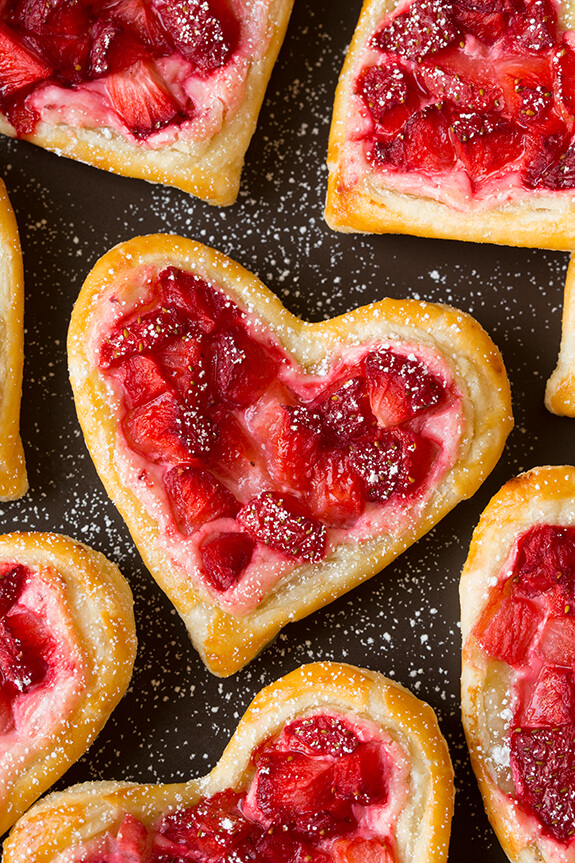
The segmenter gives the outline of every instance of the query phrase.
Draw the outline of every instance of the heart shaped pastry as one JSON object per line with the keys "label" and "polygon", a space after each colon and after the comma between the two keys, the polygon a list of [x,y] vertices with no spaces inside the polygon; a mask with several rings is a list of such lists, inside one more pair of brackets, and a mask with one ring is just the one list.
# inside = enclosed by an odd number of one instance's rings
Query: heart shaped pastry
{"label": "heart shaped pastry", "polygon": [[440,863],[447,859],[453,800],[453,773],[447,747],[432,709],[383,675],[336,663],[321,663],[301,667],[259,693],[247,710],[217,765],[208,776],[181,784],[152,786],[117,782],[86,783],[52,795],[38,804],[19,822],[4,845],[4,863],[43,862],[57,860],[109,863],[128,859],[134,863],[158,863],[164,861],[268,860],[351,863],[368,860],[383,863]]}
{"label": "heart shaped pastry", "polygon": [[0,536],[0,835],[85,752],[128,687],[135,656],[136,641],[130,588],[116,567],[101,554],[62,535],[38,533],[17,533]]}
{"label": "heart shaped pastry", "polygon": [[47,4],[42,0],[6,0],[0,8],[0,132],[116,173],[176,186],[214,204],[232,204],[237,195],[244,156],[254,131],[266,87],[287,26],[293,0],[169,0],[92,0]]}
{"label": "heart shaped pastry", "polygon": [[463,719],[472,761],[490,820],[510,861],[575,861],[575,467],[553,466],[534,469],[507,483],[489,503],[475,531],[461,581],[462,630],[463,646],[462,695]]}
{"label": "heart shaped pastry", "polygon": [[400,233],[567,250],[575,245],[575,44],[570,5],[548,0],[498,0],[490,4],[453,0],[366,0],[337,88],[328,152],[329,177],[326,219],[335,230]]}
{"label": "heart shaped pastry", "polygon": [[22,387],[24,291],[22,258],[16,221],[4,184],[0,179],[0,324],[3,332],[0,341],[0,500],[12,500],[21,496],[28,490],[28,485],[23,447],[20,436],[20,407]]}
{"label": "heart shaped pastry", "polygon": [[309,325],[291,315],[257,278],[220,253],[187,239],[163,235],[133,239],[106,253],[88,276],[74,309],[68,338],[70,374],[80,421],[99,475],[126,521],[148,568],[177,608],[209,669],[224,676],[242,667],[285,625],[330,601],[377,572],[436,523],[461,499],[470,496],[496,463],[512,423],[506,374],[496,347],[473,319],[450,308],[412,301],[387,300],[329,321]]}

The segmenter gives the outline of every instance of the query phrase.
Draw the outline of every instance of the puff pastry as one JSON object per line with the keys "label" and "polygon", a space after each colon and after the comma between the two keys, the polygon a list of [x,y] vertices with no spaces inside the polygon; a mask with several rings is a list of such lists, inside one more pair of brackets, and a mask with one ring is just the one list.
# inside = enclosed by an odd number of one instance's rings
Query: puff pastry
{"label": "puff pastry", "polygon": [[0,536],[0,835],[85,752],[124,693],[130,680],[137,647],[130,589],[116,566],[101,554],[66,537],[49,533],[16,533]]}
{"label": "puff pastry", "polygon": [[172,235],[141,237],[117,246],[103,257],[88,276],[72,313],[68,343],[70,377],[84,437],[103,483],[127,523],[147,567],[183,617],[192,640],[213,673],[226,676],[244,666],[289,621],[299,619],[373,575],[429,529],[460,500],[471,496],[497,461],[512,423],[509,390],[501,356],[474,319],[449,307],[411,301],[386,300],[322,323],[310,324],[293,317],[256,277],[223,255],[196,242]]}
{"label": "puff pastry", "polygon": [[[10,1],[1,5],[0,46],[4,54],[0,74],[4,87],[0,100],[0,133],[22,138],[54,152],[118,174],[175,186],[215,205],[229,205],[236,200],[245,153],[254,132],[267,84],[287,27],[293,0],[235,0],[165,4],[162,0],[138,0],[132,3],[86,2],[72,9],[46,6],[39,0],[25,4]],[[61,47],[54,56],[54,41],[68,37],[72,48]]]}
{"label": "puff pastry", "polygon": [[23,328],[24,302],[23,267],[16,219],[4,184],[0,180],[0,324],[2,335],[0,342],[0,500],[11,500],[22,496],[28,489],[24,452],[20,436],[20,404],[21,400],[24,341]]}
{"label": "puff pastry", "polygon": [[394,233],[565,250],[572,250],[575,237],[575,175],[573,67],[573,16],[571,4],[544,0],[526,0],[488,5],[445,0],[365,0],[337,87],[328,151],[329,176],[325,218],[335,230],[380,233]]}
{"label": "puff pastry", "polygon": [[575,263],[571,257],[566,277],[563,302],[561,341],[556,367],[547,382],[545,394],[545,404],[548,410],[554,414],[571,417],[575,417]]}
{"label": "puff pastry", "polygon": [[575,468],[568,466],[537,467],[509,481],[490,501],[475,531],[461,580],[463,661],[462,666],[462,714],[472,762],[490,821],[509,860],[527,863],[575,860],[572,752],[575,727],[575,703],[571,698],[571,678],[575,647],[571,597],[575,573]]}
{"label": "puff pastry", "polygon": [[[300,859],[295,853],[307,842],[308,859],[317,859],[354,860],[371,851],[371,859],[410,863],[438,863],[447,859],[453,800],[453,773],[447,747],[432,709],[398,684],[377,673],[335,663],[319,663],[301,667],[260,692],[246,711],[218,764],[208,776],[175,785],[144,785],[116,782],[85,783],[51,795],[38,804],[16,825],[4,846],[4,863],[16,863],[32,859],[37,863],[59,860],[110,860],[113,850],[137,835],[139,842],[130,841],[131,859],[138,863],[154,859],[160,849],[169,855],[176,830],[181,838],[177,849],[181,855],[187,842],[199,856],[192,859],[214,859],[207,850],[211,830],[222,824],[218,852],[252,848],[260,842],[295,842],[285,859]],[[340,781],[334,781],[337,804],[325,802],[317,778],[311,796],[300,775],[300,794],[289,810],[293,778],[284,756],[309,776],[335,763],[343,766],[349,756],[360,763],[368,752],[374,765],[370,788],[355,798],[364,801],[345,814],[348,821],[343,839],[330,816],[341,817]],[[184,828],[203,812],[206,846],[195,848],[202,831]],[[270,798],[261,769],[265,766],[275,772],[276,783]],[[315,826],[322,820],[323,838],[318,838]],[[280,787],[284,809],[276,809]],[[270,822],[281,824],[278,836]],[[217,800],[221,802],[216,821],[215,813]],[[298,826],[294,840],[294,820]]]}

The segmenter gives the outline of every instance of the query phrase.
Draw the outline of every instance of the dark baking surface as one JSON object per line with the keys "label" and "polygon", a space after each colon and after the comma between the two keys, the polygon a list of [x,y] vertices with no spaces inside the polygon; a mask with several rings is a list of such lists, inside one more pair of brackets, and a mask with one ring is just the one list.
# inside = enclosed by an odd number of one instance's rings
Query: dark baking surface
{"label": "dark baking surface", "polygon": [[[460,651],[458,581],[473,529],[488,500],[507,479],[538,464],[574,462],[574,421],[547,414],[543,402],[545,382],[556,362],[567,254],[395,236],[341,236],[329,230],[322,219],[326,179],[325,158],[334,87],[361,5],[337,0],[298,0],[247,158],[239,201],[231,208],[217,210],[176,190],[114,176],[45,152],[26,143],[0,139],[0,167],[19,221],[26,275],[26,355],[22,423],[31,490],[21,501],[0,505],[1,530],[58,530],[92,545],[116,561],[134,590],[140,647],[131,688],[88,754],[69,771],[57,787],[99,778],[169,783],[204,774],[215,764],[245,707],[260,688],[304,662],[326,659],[342,660],[380,671],[398,680],[435,707],[455,765],[457,794],[449,861],[501,863],[505,858],[489,826],[469,766],[459,715]],[[382,574],[316,614],[285,629],[273,645],[240,673],[223,681],[209,675],[189,643],[182,623],[141,563],[128,532],[102,488],[83,443],[67,377],[65,341],[71,307],[89,269],[110,246],[135,235],[159,231],[183,234],[214,246],[258,274],[294,313],[311,320],[322,319],[388,295],[451,303],[476,316],[501,349],[511,381],[516,425],[499,465],[472,500],[462,504]]]}

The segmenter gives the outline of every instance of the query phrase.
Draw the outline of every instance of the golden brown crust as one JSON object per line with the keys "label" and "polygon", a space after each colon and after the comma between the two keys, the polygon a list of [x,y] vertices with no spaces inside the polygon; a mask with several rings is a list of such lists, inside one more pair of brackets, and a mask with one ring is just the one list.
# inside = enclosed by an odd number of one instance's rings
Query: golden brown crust
{"label": "golden brown crust", "polygon": [[0,399],[0,500],[11,500],[21,497],[28,489],[24,452],[20,436],[20,404],[21,400],[24,340],[23,327],[24,305],[24,286],[22,258],[16,221],[4,184],[0,181]]}
{"label": "golden brown crust", "polygon": [[[226,206],[234,203],[238,193],[244,158],[256,126],[268,81],[284,38],[294,0],[269,0],[265,31],[270,40],[263,56],[250,60],[245,83],[245,94],[239,108],[224,119],[221,130],[210,139],[192,140],[181,135],[173,145],[156,149],[140,145],[109,128],[77,128],[64,123],[52,124],[41,122],[33,133],[20,135],[21,138],[56,153],[117,174],[173,186],[215,205]],[[15,130],[4,116],[0,115],[0,133],[15,137]],[[251,0],[247,0],[246,6],[257,5]]]}
{"label": "golden brown crust", "polygon": [[[366,51],[366,44],[382,19],[398,5],[396,0],[365,0],[355,32],[336,89],[327,160],[329,172],[325,217],[329,226],[335,230],[346,232],[387,233],[404,233],[421,236],[562,250],[571,250],[575,243],[575,194],[556,195],[526,191],[500,204],[496,200],[492,205],[468,207],[463,203],[458,207],[415,193],[397,190],[383,173],[356,165],[349,146],[350,130],[358,124],[354,102],[354,85],[359,69],[358,63]],[[563,14],[564,26],[572,26],[568,7]]]}
{"label": "golden brown crust", "polygon": [[208,796],[229,787],[244,788],[249,780],[251,752],[268,737],[279,732],[286,722],[318,708],[332,709],[343,714],[374,722],[402,748],[408,760],[407,781],[409,785],[406,802],[398,818],[395,834],[399,859],[405,863],[440,863],[447,859],[453,803],[453,772],[446,743],[442,736],[432,709],[398,684],[377,673],[342,664],[325,662],[301,667],[261,691],[248,708],[217,765],[208,776],[175,785],[149,786],[115,782],[86,783],[59,793],[54,793],[38,804],[15,826],[4,846],[4,863],[48,863],[73,844],[86,841],[109,829],[116,827],[126,812],[130,812],[148,827],[154,825],[163,812],[192,805],[201,795]]}
{"label": "golden brown crust", "polygon": [[561,343],[556,368],[547,382],[545,394],[545,404],[548,410],[555,414],[570,417],[575,417],[575,259],[572,255],[568,268],[565,283],[563,305]]}
{"label": "golden brown crust", "polygon": [[59,607],[79,656],[78,697],[73,699],[73,708],[69,714],[59,716],[54,724],[42,730],[41,745],[24,752],[16,772],[0,776],[0,835],[83,754],[98,734],[129,685],[136,652],[136,640],[131,591],[117,567],[102,554],[64,536],[50,533],[14,533],[0,536],[0,560],[20,563],[34,571],[58,598]]}
{"label": "golden brown crust", "polygon": [[460,588],[463,653],[462,664],[462,716],[472,764],[483,798],[488,817],[506,854],[513,863],[556,863],[573,863],[575,852],[557,851],[557,844],[542,836],[534,820],[523,816],[511,797],[513,787],[508,768],[504,767],[499,756],[505,725],[491,705],[503,703],[507,693],[508,674],[503,663],[488,659],[475,639],[471,635],[486,605],[490,590],[502,576],[502,568],[517,538],[535,524],[575,525],[575,468],[568,466],[548,466],[535,468],[507,482],[488,504],[474,532],[468,557],[462,573]]}
{"label": "golden brown crust", "polygon": [[[148,568],[183,617],[193,641],[212,673],[225,676],[235,672],[256,655],[287,623],[311,613],[381,570],[445,515],[457,502],[472,495],[496,463],[512,425],[509,388],[501,356],[487,335],[471,317],[449,307],[413,301],[385,300],[327,321],[311,324],[294,317],[256,277],[225,256],[194,241],[164,234],[134,239],[111,250],[95,266],[86,281],[73,311],[68,342],[70,373],[79,418],[90,451],[106,489],[126,521]],[[192,585],[159,547],[157,523],[146,513],[132,492],[122,484],[115,457],[116,419],[108,403],[108,391],[89,345],[93,345],[110,292],[133,301],[141,282],[143,269],[152,265],[157,272],[168,264],[195,272],[221,286],[244,307],[251,309],[272,329],[288,352],[309,372],[337,347],[391,337],[427,346],[444,358],[464,396],[465,424],[455,464],[433,494],[422,515],[398,536],[383,535],[358,545],[343,546],[319,564],[303,564],[266,597],[253,612],[239,617],[222,610]]]}

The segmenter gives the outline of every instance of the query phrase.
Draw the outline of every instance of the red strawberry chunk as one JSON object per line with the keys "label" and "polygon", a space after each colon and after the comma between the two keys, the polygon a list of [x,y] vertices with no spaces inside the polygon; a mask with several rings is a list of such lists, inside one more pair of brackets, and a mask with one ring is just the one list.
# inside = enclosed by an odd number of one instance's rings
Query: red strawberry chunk
{"label": "red strawberry chunk", "polygon": [[521,806],[530,811],[542,824],[546,833],[560,842],[569,842],[575,834],[575,726],[571,724],[562,727],[533,729],[529,730],[518,729],[512,732],[510,739],[511,749],[511,762],[517,799]]}
{"label": "red strawberry chunk", "polygon": [[375,142],[372,157],[375,163],[381,165],[389,165],[405,170],[418,170],[432,174],[445,171],[453,167],[456,160],[456,154],[449,132],[450,122],[442,106],[431,105],[413,114],[409,119],[398,136],[389,143]]}
{"label": "red strawberry chunk", "polygon": [[497,112],[487,112],[483,114],[469,113],[453,114],[452,128],[457,145],[457,152],[471,179],[477,183],[515,163],[524,154],[524,138],[522,130]]}
{"label": "red strawberry chunk", "polygon": [[186,335],[187,331],[186,323],[177,310],[168,308],[161,308],[140,316],[135,319],[120,322],[101,346],[99,362],[103,368],[107,368],[118,360],[140,353],[157,350],[174,337]]}
{"label": "red strawberry chunk", "polygon": [[97,10],[103,17],[112,19],[120,24],[126,32],[131,33],[149,49],[154,51],[155,56],[162,56],[170,53],[169,39],[156,14],[155,5],[144,0],[97,0]]}
{"label": "red strawberry chunk", "polygon": [[224,592],[237,584],[245,568],[249,565],[255,545],[254,541],[248,534],[241,532],[222,533],[200,546],[200,552],[206,579],[211,586],[219,592]]}
{"label": "red strawberry chunk", "polygon": [[92,78],[102,77],[110,73],[121,71],[142,60],[150,59],[150,51],[138,38],[128,31],[118,22],[112,19],[102,18],[97,21],[93,29],[90,50],[88,75]]}
{"label": "red strawberry chunk", "polygon": [[33,622],[29,614],[19,613],[0,620],[0,687],[10,694],[14,694],[26,692],[33,686],[40,683],[45,677],[47,670],[47,665],[42,655],[42,646],[34,636]]}
{"label": "red strawberry chunk", "polygon": [[12,606],[16,603],[22,592],[24,586],[25,576],[25,568],[20,564],[16,564],[7,566],[4,572],[0,573],[0,617],[5,616]]}
{"label": "red strawberry chunk", "polygon": [[323,396],[320,401],[316,401],[314,407],[320,418],[324,439],[330,444],[338,446],[347,445],[374,432],[376,428],[376,422],[371,410],[365,377],[352,377],[327,396]]}
{"label": "red strawberry chunk", "polygon": [[500,597],[496,603],[488,606],[483,614],[475,631],[476,638],[488,655],[505,662],[513,667],[517,667],[525,662],[532,642],[541,620],[541,613],[532,601],[511,595]]}
{"label": "red strawberry chunk", "polygon": [[159,16],[174,45],[186,59],[193,63],[199,73],[206,75],[225,65],[235,50],[239,36],[239,24],[226,0],[168,0],[158,0],[156,7]]}
{"label": "red strawberry chunk", "polygon": [[345,798],[365,806],[386,803],[388,795],[388,775],[387,766],[383,758],[381,745],[374,741],[361,743],[352,753],[338,759],[334,771],[334,780],[338,794]]}
{"label": "red strawberry chunk", "polygon": [[240,488],[249,480],[250,474],[260,462],[260,454],[255,444],[253,437],[247,434],[231,412],[218,419],[214,426],[213,441],[207,459],[207,465],[223,478],[229,480]]}
{"label": "red strawberry chunk", "polygon": [[200,340],[185,335],[182,339],[175,339],[171,341],[157,353],[157,359],[159,364],[181,399],[190,407],[196,407],[205,406],[208,400],[208,381],[203,358],[203,348]]}
{"label": "red strawberry chunk", "polygon": [[338,758],[344,755],[348,755],[355,751],[360,742],[354,731],[339,718],[325,714],[294,720],[285,727],[282,738],[288,748],[293,751],[300,751],[310,756],[330,756]]}
{"label": "red strawberry chunk", "polygon": [[157,287],[162,305],[186,316],[191,331],[196,335],[211,333],[218,327],[222,327],[231,322],[238,310],[204,280],[194,274],[181,271],[175,267],[171,266],[165,268],[159,275],[157,281]]}
{"label": "red strawberry chunk", "polygon": [[147,854],[150,849],[152,841],[152,837],[145,826],[131,814],[127,814],[124,818],[118,830],[115,846],[115,853],[117,854],[119,861],[125,861],[125,863],[139,863],[147,858]]}
{"label": "red strawberry chunk", "polygon": [[121,121],[132,135],[138,139],[146,138],[169,124],[179,125],[187,116],[170,93],[168,87],[152,64],[139,61],[127,69],[106,76],[106,88],[113,106]]}
{"label": "red strawberry chunk", "polygon": [[[183,859],[190,860],[221,860],[235,848],[250,833],[252,826],[243,816],[239,810],[240,794],[228,789],[202,800],[196,805],[164,817],[159,828],[159,834],[175,844],[174,855],[167,858],[173,860]],[[177,854],[177,846],[181,846],[181,859]],[[156,843],[159,850],[162,846]]]}
{"label": "red strawberry chunk", "polygon": [[565,614],[561,617],[551,616],[547,619],[538,641],[538,651],[547,663],[569,667],[575,665],[575,617]]}
{"label": "red strawberry chunk", "polygon": [[199,413],[184,410],[169,391],[149,402],[128,412],[122,422],[122,428],[129,446],[152,462],[161,463],[169,463],[188,461],[193,456],[209,452],[212,439],[212,428],[208,419]]}
{"label": "red strawberry chunk", "polygon": [[211,344],[211,361],[214,387],[218,397],[227,405],[238,407],[244,407],[254,402],[274,380],[277,374],[278,362],[273,352],[265,346],[253,340],[243,328],[237,325],[214,335]]}
{"label": "red strawberry chunk", "polygon": [[572,669],[548,665],[542,668],[528,702],[523,711],[520,720],[521,726],[534,727],[541,727],[548,726],[553,727],[572,723],[575,718],[575,693]]}
{"label": "red strawberry chunk", "polygon": [[461,32],[471,34],[484,45],[490,46],[500,39],[507,27],[507,15],[502,11],[486,11],[485,7],[489,5],[481,2],[475,4],[464,2],[453,2],[453,19],[456,26]]}
{"label": "red strawberry chunk", "polygon": [[552,64],[558,95],[565,110],[568,115],[575,115],[575,51],[569,41],[564,38],[555,51],[552,58]]}
{"label": "red strawberry chunk", "polygon": [[419,360],[407,358],[385,349],[368,354],[365,367],[371,409],[382,427],[396,425],[424,411],[438,406],[443,400],[445,396],[444,386],[435,376],[431,374]]}
{"label": "red strawberry chunk", "polygon": [[260,860],[270,863],[315,863],[332,863],[333,858],[330,854],[319,851],[310,844],[292,834],[272,830],[263,832],[256,844],[255,855],[252,843],[245,848],[245,856],[241,856],[242,850],[240,846],[236,851],[238,863]]}
{"label": "red strawberry chunk", "polygon": [[508,26],[505,34],[504,41],[505,46],[519,53],[528,52],[540,52],[553,46],[557,40],[557,16],[554,4],[548,0],[525,0],[524,4],[510,15]]}
{"label": "red strawberry chunk", "polygon": [[187,537],[205,523],[220,518],[235,518],[239,509],[239,504],[233,494],[207,470],[190,465],[182,465],[170,469],[165,475],[164,482],[179,530]]}
{"label": "red strawberry chunk", "polygon": [[323,522],[330,527],[345,528],[354,524],[363,511],[365,502],[363,491],[363,483],[351,466],[348,457],[343,453],[337,451],[333,452],[328,450],[320,454],[312,470],[306,493],[306,500],[310,510]]}
{"label": "red strawberry chunk", "polygon": [[117,368],[116,374],[124,389],[126,404],[128,408],[134,408],[153,400],[168,390],[168,385],[157,363],[149,355],[137,354],[123,361]]}
{"label": "red strawberry chunk", "polygon": [[250,428],[264,444],[267,470],[272,478],[281,488],[298,491],[308,487],[313,466],[317,460],[321,438],[321,423],[318,413],[302,405],[286,405],[281,402],[282,397],[291,395],[281,388],[273,388],[250,413]]}
{"label": "red strawberry chunk", "polygon": [[536,525],[520,537],[514,569],[514,576],[518,585],[526,595],[537,596],[557,586],[563,590],[566,600],[575,602],[575,528],[549,525]]}
{"label": "red strawberry chunk", "polygon": [[543,152],[537,155],[534,160],[526,165],[523,174],[523,180],[527,188],[548,189],[552,191],[556,191],[573,188],[575,184],[575,144],[572,143],[565,147],[563,136],[553,135],[543,143]]}
{"label": "red strawberry chunk", "polygon": [[351,801],[339,796],[338,790],[335,786],[335,767],[333,761],[321,758],[311,758],[297,751],[288,753],[270,751],[261,757],[258,767],[256,794],[258,807],[274,825],[286,825],[305,836],[343,834],[355,828],[357,822],[354,818]]}
{"label": "red strawberry chunk", "polygon": [[50,77],[52,73],[52,67],[30,48],[5,24],[0,22],[0,97],[4,99],[13,96],[21,91],[28,91],[36,84]]}
{"label": "red strawberry chunk", "polygon": [[457,48],[453,47],[436,58],[431,58],[420,64],[417,70],[417,77],[430,95],[438,102],[448,101],[461,110],[468,109],[478,112],[492,110],[502,103],[503,91],[497,79],[493,65],[482,55],[467,54]]}
{"label": "red strawberry chunk", "polygon": [[413,111],[419,107],[419,101],[416,81],[412,74],[395,61],[388,64],[369,67],[362,72],[357,83],[357,92],[363,99],[377,127],[377,135],[391,136],[401,129]]}
{"label": "red strawberry chunk", "polygon": [[238,520],[254,539],[298,561],[311,561],[322,558],[326,543],[326,528],[319,520],[303,515],[297,502],[287,496],[271,492],[264,492],[244,505],[238,514]]}
{"label": "red strawberry chunk", "polygon": [[446,48],[459,38],[459,32],[452,15],[452,4],[441,0],[414,0],[407,10],[393,17],[373,38],[373,45],[381,50],[396,53],[405,58],[417,61]]}
{"label": "red strawberry chunk", "polygon": [[373,501],[385,501],[393,494],[410,497],[419,491],[427,476],[436,457],[437,447],[428,439],[406,429],[394,428],[382,432],[372,440],[358,442],[351,448],[348,458],[354,471],[364,484],[367,499]]}

